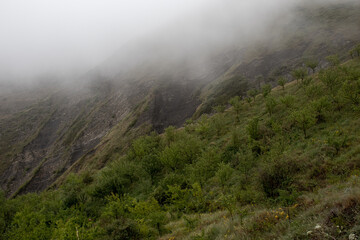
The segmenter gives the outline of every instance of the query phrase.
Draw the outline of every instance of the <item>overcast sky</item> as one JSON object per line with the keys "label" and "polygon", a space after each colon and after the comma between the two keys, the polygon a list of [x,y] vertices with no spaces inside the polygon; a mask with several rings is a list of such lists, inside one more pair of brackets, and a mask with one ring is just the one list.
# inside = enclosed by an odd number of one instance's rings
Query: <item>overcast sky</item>
{"label": "overcast sky", "polygon": [[[194,22],[195,27],[186,33],[192,35],[196,34],[200,36],[218,38],[222,41],[224,30],[229,35],[234,27],[242,29],[244,37],[256,31],[280,11],[284,10],[296,2],[301,2],[306,0],[0,0],[0,82],[9,76],[26,77],[49,73],[80,74],[98,65],[116,52],[120,48],[139,39],[168,28],[174,22],[178,22],[175,26],[181,30],[181,21],[186,22],[185,27]],[[200,29],[204,26],[215,26],[214,29]],[[234,21],[243,25],[234,25]]]}
{"label": "overcast sky", "polygon": [[11,74],[18,75],[39,74],[43,72],[82,71],[92,67],[105,59],[124,44],[165,26],[166,24],[201,8],[205,2],[211,2],[207,0],[30,0],[0,0],[0,74]]}

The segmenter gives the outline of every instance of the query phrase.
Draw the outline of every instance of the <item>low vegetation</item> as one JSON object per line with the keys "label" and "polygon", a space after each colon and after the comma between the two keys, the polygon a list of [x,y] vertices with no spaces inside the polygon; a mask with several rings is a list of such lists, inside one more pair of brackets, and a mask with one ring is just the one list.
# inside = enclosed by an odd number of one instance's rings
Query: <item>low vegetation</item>
{"label": "low vegetation", "polygon": [[[280,87],[272,89],[267,84],[259,91],[254,89],[248,92],[249,96],[245,98],[237,96],[229,100],[229,104],[215,107],[216,113],[202,116],[196,120],[188,120],[183,128],[168,127],[162,135],[154,133],[136,139],[126,154],[116,159],[98,172],[85,171],[78,175],[71,174],[59,189],[36,194],[27,194],[9,200],[0,194],[0,239],[207,239],[347,239],[360,236],[360,124],[358,120],[360,112],[360,60],[356,58],[344,64],[339,64],[335,56],[329,58],[331,67],[309,76],[304,68],[293,72],[296,81],[288,82],[283,78],[279,80]],[[311,69],[317,69],[317,61],[308,64]]]}

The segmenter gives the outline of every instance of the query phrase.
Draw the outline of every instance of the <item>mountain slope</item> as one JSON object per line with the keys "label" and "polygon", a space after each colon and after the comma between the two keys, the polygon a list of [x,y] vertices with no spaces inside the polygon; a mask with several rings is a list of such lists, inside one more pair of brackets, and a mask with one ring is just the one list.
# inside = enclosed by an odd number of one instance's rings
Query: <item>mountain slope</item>
{"label": "mountain slope", "polygon": [[[80,174],[70,174],[58,189],[37,194],[27,194],[10,200],[0,199],[1,231],[5,239],[18,239],[26,236],[38,239],[210,239],[347,239],[352,235],[359,236],[359,175],[360,168],[359,159],[360,125],[358,120],[360,97],[360,56],[353,60],[324,69],[304,80],[298,79],[257,95],[248,102],[237,97],[231,100],[231,107],[220,109],[212,115],[205,115],[194,121],[188,121],[183,128],[168,127],[162,135],[154,133],[135,139],[124,156],[112,152],[115,160],[95,174],[91,169]],[[109,141],[116,136],[108,136]]]}
{"label": "mountain slope", "polygon": [[[274,84],[277,77],[284,76],[290,79],[292,69],[302,65],[305,57],[319,59],[321,68],[327,66],[326,56],[338,52],[343,60],[349,57],[347,51],[355,45],[360,38],[359,24],[360,20],[360,4],[355,2],[350,4],[328,4],[315,6],[307,3],[297,8],[295,15],[290,18],[286,14],[275,20],[273,26],[274,31],[268,31],[266,36],[246,45],[236,44],[217,47],[203,54],[210,49],[195,45],[193,53],[188,56],[172,44],[169,52],[167,35],[161,42],[149,41],[143,47],[133,46],[128,47],[85,75],[73,90],[55,88],[38,94],[30,91],[20,92],[19,97],[9,94],[1,100],[0,137],[0,184],[9,196],[30,192],[42,191],[52,185],[61,183],[71,171],[80,172],[86,169],[100,169],[125,151],[134,137],[154,130],[161,132],[169,125],[180,126],[195,113],[195,119],[202,114],[211,112],[213,107],[227,103],[230,98],[236,95],[244,95],[249,88],[267,83]],[[18,111],[8,109],[23,105]],[[289,23],[283,19],[290,19]]]}

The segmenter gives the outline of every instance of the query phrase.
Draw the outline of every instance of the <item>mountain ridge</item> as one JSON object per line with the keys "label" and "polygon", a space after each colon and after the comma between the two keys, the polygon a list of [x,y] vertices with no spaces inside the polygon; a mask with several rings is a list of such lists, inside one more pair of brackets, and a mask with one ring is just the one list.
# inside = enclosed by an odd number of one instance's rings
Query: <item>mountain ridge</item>
{"label": "mountain ridge", "polygon": [[[167,126],[173,125],[179,127],[190,117],[198,118],[201,114],[211,112],[216,105],[225,104],[232,97],[238,95],[246,96],[246,91],[253,87],[270,83],[274,86],[279,75],[291,78],[291,69],[302,66],[304,58],[310,57],[319,59],[321,67],[327,67],[326,56],[339,52],[342,60],[349,58],[347,51],[353,47],[360,38],[359,26],[355,23],[360,21],[358,2],[353,5],[342,4],[327,8],[322,5],[316,8],[307,7],[298,10],[299,18],[291,18],[296,22],[281,23],[280,28],[287,34],[273,35],[245,49],[230,49],[213,52],[210,58],[173,60],[167,65],[166,58],[162,59],[165,50],[152,61],[150,57],[144,66],[144,58],[140,63],[132,62],[130,71],[123,72],[121,65],[124,60],[120,53],[120,61],[112,61],[116,56],[111,58],[102,65],[85,75],[73,91],[64,90],[60,91],[54,90],[54,95],[44,95],[26,108],[1,119],[1,162],[0,183],[10,197],[20,193],[43,191],[59,179],[64,179],[71,168],[80,171],[86,168],[86,162],[80,165],[75,163],[89,157],[89,153],[93,154],[88,161],[101,163],[94,165],[100,168],[116,157],[101,157],[97,160],[97,154],[110,156],[114,149],[125,149],[129,144],[119,140],[123,146],[112,141],[104,142],[105,137],[113,132],[130,141],[129,132],[137,132],[136,128],[140,126],[139,136],[154,129],[161,133]],[[108,153],[99,153],[98,149],[110,142]],[[112,62],[110,74],[106,75],[102,69]],[[156,48],[147,47],[146,56],[152,56]],[[10,97],[3,104],[12,106]],[[24,130],[18,131],[18,124],[22,124]],[[135,49],[140,55],[144,55],[143,50]],[[40,119],[31,119],[35,114]],[[118,130],[117,125],[124,125]],[[260,82],[256,79],[262,75]],[[323,28],[329,23],[329,28]],[[21,100],[16,105],[20,106]]]}

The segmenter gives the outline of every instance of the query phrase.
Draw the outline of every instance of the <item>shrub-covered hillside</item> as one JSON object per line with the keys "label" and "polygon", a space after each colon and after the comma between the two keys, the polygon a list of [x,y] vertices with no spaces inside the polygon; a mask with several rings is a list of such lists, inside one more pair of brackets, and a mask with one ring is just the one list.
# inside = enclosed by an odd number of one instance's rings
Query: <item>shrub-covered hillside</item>
{"label": "shrub-covered hillside", "polygon": [[292,73],[297,80],[286,83],[286,79],[280,78],[278,87],[273,89],[268,85],[263,85],[261,90],[250,90],[247,98],[233,97],[227,105],[214,107],[214,114],[201,116],[198,120],[188,120],[183,128],[168,127],[161,136],[155,133],[136,139],[127,153],[98,172],[85,171],[80,175],[70,175],[60,188],[37,194],[28,194],[7,200],[2,194],[0,200],[0,239],[226,239],[346,239],[360,237],[360,79],[360,68],[359,49],[352,51],[353,60],[340,65],[336,55],[327,59],[332,66],[310,75],[311,68],[295,69]]}

